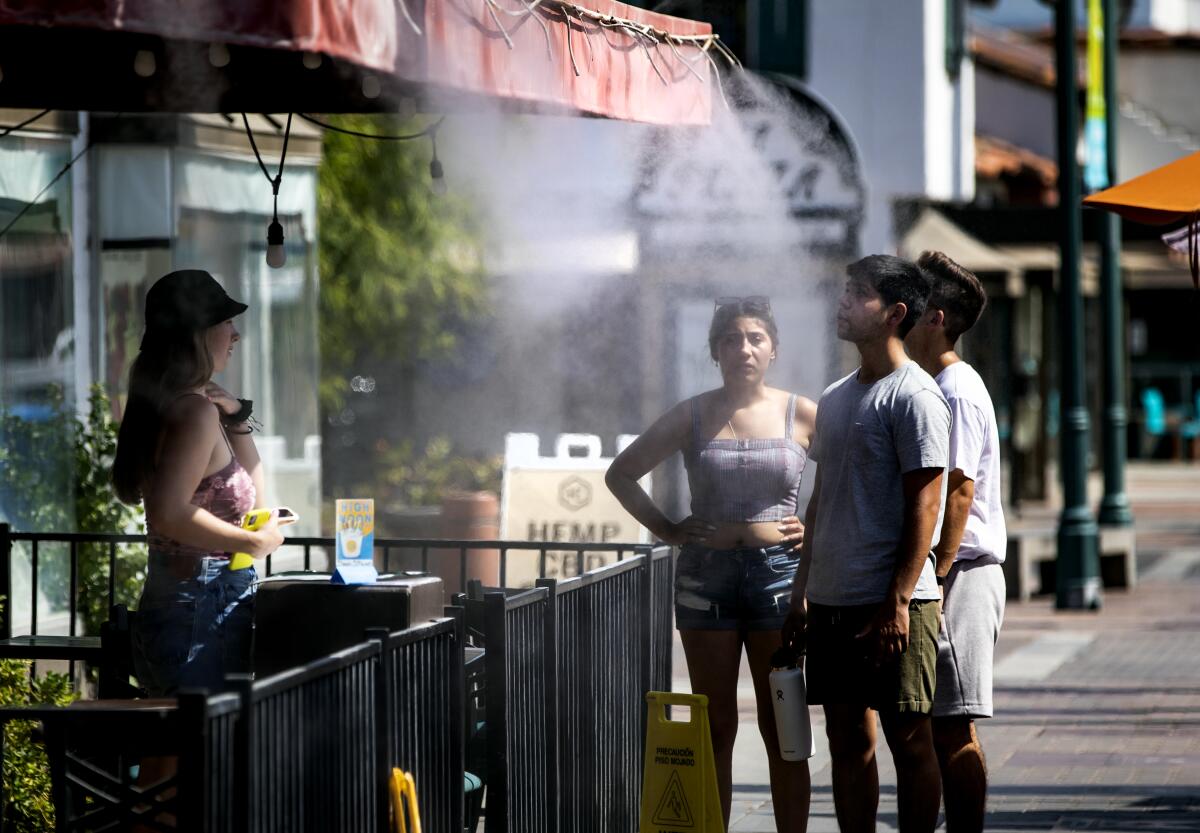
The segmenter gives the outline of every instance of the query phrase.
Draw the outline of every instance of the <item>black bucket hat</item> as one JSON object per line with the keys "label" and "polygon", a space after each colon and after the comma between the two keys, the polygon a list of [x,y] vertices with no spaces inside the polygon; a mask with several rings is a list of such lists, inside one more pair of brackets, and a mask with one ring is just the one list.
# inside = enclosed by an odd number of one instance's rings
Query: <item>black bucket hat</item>
{"label": "black bucket hat", "polygon": [[211,274],[203,270],[179,270],[168,274],[156,281],[145,297],[145,332],[142,342],[142,350],[148,345],[181,330],[188,331],[204,330],[242,313],[248,308],[246,304],[233,300]]}

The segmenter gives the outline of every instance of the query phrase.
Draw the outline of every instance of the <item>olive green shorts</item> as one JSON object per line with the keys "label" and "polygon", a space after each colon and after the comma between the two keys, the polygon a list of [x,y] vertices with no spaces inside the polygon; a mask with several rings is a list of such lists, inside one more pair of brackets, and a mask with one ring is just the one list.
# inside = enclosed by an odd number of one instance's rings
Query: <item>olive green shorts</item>
{"label": "olive green shorts", "polygon": [[808,702],[815,705],[864,705],[881,712],[931,714],[934,697],[939,624],[937,601],[913,601],[909,606],[909,640],[907,650],[895,661],[877,667],[869,653],[870,646],[857,636],[872,619],[879,605],[833,607],[808,603],[806,675]]}

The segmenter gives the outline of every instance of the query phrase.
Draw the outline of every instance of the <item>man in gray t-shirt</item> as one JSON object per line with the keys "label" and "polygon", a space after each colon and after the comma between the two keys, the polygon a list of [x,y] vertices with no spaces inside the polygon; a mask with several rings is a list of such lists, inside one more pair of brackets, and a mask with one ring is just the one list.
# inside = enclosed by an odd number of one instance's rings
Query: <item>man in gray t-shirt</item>
{"label": "man in gray t-shirt", "polygon": [[856,345],[862,362],[858,370],[827,388],[818,406],[816,428],[809,455],[818,465],[784,639],[807,648],[806,671],[809,703],[824,705],[831,754],[835,808],[842,831],[874,830],[878,798],[873,709],[877,711],[896,764],[900,830],[933,831],[940,807],[940,776],[930,726],[934,690],[939,610],[930,546],[940,517],[951,420],[950,410],[935,381],[904,352],[903,338],[922,314],[931,288],[928,277],[910,261],[875,254],[850,265],[837,319],[837,336]]}
{"label": "man in gray t-shirt", "polygon": [[[913,361],[907,361],[886,376],[869,384],[860,381],[858,370],[825,389],[818,408],[815,437],[808,456],[820,466],[821,487],[816,508],[817,523],[805,534],[811,538],[813,558],[807,582],[807,601],[827,606],[878,605],[886,596],[896,572],[896,560],[904,525],[904,474],[923,469],[944,469],[947,463],[950,411],[935,381]],[[925,560],[911,598],[918,600],[939,600],[932,558]]]}

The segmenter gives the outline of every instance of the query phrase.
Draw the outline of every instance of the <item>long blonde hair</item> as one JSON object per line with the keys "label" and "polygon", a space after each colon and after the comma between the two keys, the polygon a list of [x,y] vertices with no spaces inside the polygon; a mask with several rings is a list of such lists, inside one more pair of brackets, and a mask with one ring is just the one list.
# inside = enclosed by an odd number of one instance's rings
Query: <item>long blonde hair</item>
{"label": "long blonde hair", "polygon": [[210,381],[214,368],[207,344],[207,330],[176,330],[157,334],[145,341],[129,372],[128,397],[120,427],[112,475],[116,495],[124,502],[134,504],[142,499],[143,486],[154,471],[156,454],[166,408],[182,393],[202,387]]}

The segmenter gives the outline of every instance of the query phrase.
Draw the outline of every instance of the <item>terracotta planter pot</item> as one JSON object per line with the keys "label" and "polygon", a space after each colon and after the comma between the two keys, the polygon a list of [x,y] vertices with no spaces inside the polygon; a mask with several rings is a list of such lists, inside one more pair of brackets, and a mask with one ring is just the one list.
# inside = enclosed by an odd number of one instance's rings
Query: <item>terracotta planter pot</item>
{"label": "terracotta planter pot", "polygon": [[[499,498],[495,493],[488,491],[450,493],[444,496],[441,505],[441,536],[448,539],[471,540],[495,540],[499,534]],[[468,549],[466,555],[466,576],[462,575],[462,562],[460,551],[443,549],[431,553],[431,570],[443,578],[448,596],[465,590],[467,580],[477,579],[490,588],[499,586],[499,549]]]}

